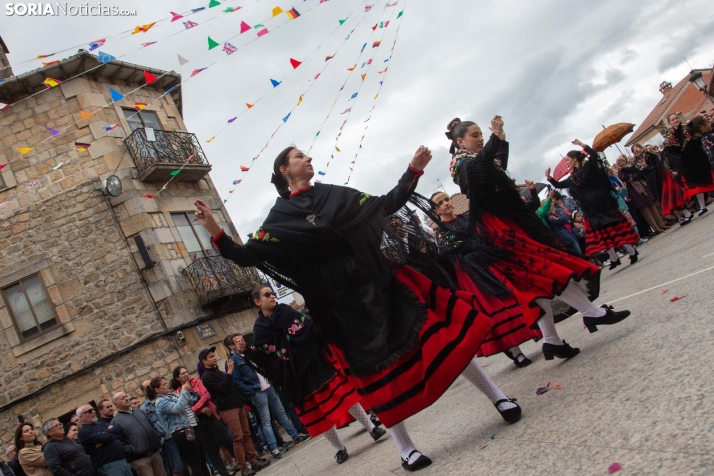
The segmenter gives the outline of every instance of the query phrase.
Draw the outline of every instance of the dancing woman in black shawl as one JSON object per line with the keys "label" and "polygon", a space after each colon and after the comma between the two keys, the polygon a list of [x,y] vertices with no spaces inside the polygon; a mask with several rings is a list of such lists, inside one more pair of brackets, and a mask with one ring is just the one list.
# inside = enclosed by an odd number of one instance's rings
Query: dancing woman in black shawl
{"label": "dancing woman in black shawl", "polygon": [[472,358],[494,322],[489,317],[479,312],[460,296],[465,294],[441,288],[413,269],[403,264],[408,253],[402,249],[407,244],[395,235],[386,218],[405,205],[431,157],[429,150],[421,147],[394,189],[382,197],[374,197],[351,188],[323,184],[309,185],[314,173],[310,157],[290,146],[275,159],[273,181],[281,196],[260,228],[244,246],[236,243],[218,226],[208,206],[200,200],[196,200],[196,216],[211,234],[214,244],[224,256],[242,266],[256,266],[279,281],[301,293],[330,350],[364,401],[388,428],[399,447],[405,469],[421,465],[422,457],[408,438],[402,421],[434,403],[461,373],[488,396],[506,421],[512,422],[520,417],[521,410],[494,385]]}
{"label": "dancing woman in black shawl", "polygon": [[[485,280],[490,276],[494,278],[489,281],[494,295],[512,294],[521,306],[524,318],[530,326],[536,321],[544,337],[543,352],[546,359],[574,357],[580,350],[572,347],[560,339],[555,328],[550,300],[556,297],[582,313],[584,323],[591,332],[597,331],[597,325],[612,324],[628,317],[629,310],[618,313],[594,306],[576,282],[587,280],[594,300],[597,295],[599,280],[599,268],[564,249],[557,241],[555,236],[523,202],[514,181],[506,173],[509,152],[501,117],[496,115],[491,122],[492,135],[486,145],[479,125],[470,121],[452,120],[448,126],[447,138],[452,141],[451,150],[453,157],[450,168],[453,180],[469,198],[471,232],[462,256],[464,262],[470,271]],[[491,275],[481,272],[484,265],[491,271]]]}
{"label": "dancing woman in black shawl", "polygon": [[275,293],[266,285],[255,287],[251,295],[252,302],[259,308],[259,314],[253,329],[253,344],[245,353],[252,364],[257,367],[260,373],[268,378],[279,393],[291,402],[296,402],[296,410],[301,421],[312,437],[323,434],[336,451],[337,464],[341,464],[349,458],[348,452],[338,436],[335,427],[354,418],[367,429],[371,437],[376,441],[386,434],[385,430],[375,426],[359,403],[361,397],[349,381],[337,362],[330,357],[328,348],[319,336],[319,332],[310,317],[285,304],[278,304]]}
{"label": "dancing woman in black shawl", "polygon": [[557,189],[568,189],[573,197],[581,204],[584,220],[586,245],[585,256],[594,256],[605,250],[611,257],[611,270],[621,264],[615,250],[623,246],[629,253],[631,265],[637,261],[638,253],[632,245],[636,244],[640,238],[621,211],[611,193],[612,187],[607,170],[597,153],[587,145],[576,139],[572,143],[583,148],[583,152],[575,150],[566,153],[566,162],[571,171],[571,176],[558,182],[550,174],[550,167],[545,171],[546,179]]}

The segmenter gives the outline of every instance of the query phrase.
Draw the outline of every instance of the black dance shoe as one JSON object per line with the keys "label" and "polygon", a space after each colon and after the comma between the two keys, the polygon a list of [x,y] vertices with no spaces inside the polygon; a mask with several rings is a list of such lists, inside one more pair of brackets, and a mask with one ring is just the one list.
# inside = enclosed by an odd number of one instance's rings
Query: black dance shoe
{"label": "black dance shoe", "polygon": [[635,254],[629,256],[630,262],[631,265],[636,263],[638,260],[639,251],[635,250]]}
{"label": "black dance shoe", "polygon": [[370,419],[373,424],[377,427],[382,426],[382,422],[376,416],[372,415],[370,415]]}
{"label": "black dance shoe", "polygon": [[684,226],[688,224],[693,220],[694,216],[690,214],[690,216],[685,218],[683,218],[679,221],[680,225],[680,226]]}
{"label": "black dance shoe", "polygon": [[388,432],[386,430],[382,428],[374,427],[369,433],[375,442],[376,441],[378,440]]}
{"label": "black dance shoe", "polygon": [[620,265],[621,265],[621,262],[619,258],[615,261],[611,261],[611,263],[609,267],[609,270],[613,270]]}
{"label": "black dance shoe", "polygon": [[[526,367],[532,363],[532,361],[526,357],[523,353],[519,353],[517,356],[513,356],[509,349],[502,352],[510,359],[511,359],[518,368],[522,368]],[[523,356],[523,360],[519,360],[519,356]]]}
{"label": "black dance shoe", "polygon": [[597,325],[610,325],[615,324],[627,318],[631,314],[629,310],[619,311],[615,311],[611,308],[607,308],[605,316],[601,317],[583,317],[583,322],[591,334],[592,333],[597,331]]}
{"label": "black dance shoe", "polygon": [[[516,399],[510,399],[501,399],[494,403],[494,405],[504,420],[508,423],[514,423],[518,421],[521,417],[522,411],[520,406],[516,403]],[[498,407],[498,405],[506,402],[513,403],[516,407],[501,411]]]}
{"label": "black dance shoe", "polygon": [[544,343],[542,347],[542,351],[546,360],[552,360],[556,357],[563,359],[567,359],[571,358],[575,356],[580,352],[580,348],[573,348],[563,340],[563,345],[556,345]]}
{"label": "black dance shoe", "polygon": [[431,459],[426,456],[422,454],[412,463],[410,465],[408,462],[412,455],[419,451],[416,450],[412,451],[407,459],[402,458],[402,467],[406,470],[414,472],[424,468],[432,464]]}
{"label": "black dance shoe", "polygon": [[341,464],[345,462],[349,457],[348,453],[346,449],[342,449],[335,454],[335,456],[337,464]]}
{"label": "black dance shoe", "polygon": [[707,212],[709,211],[707,210],[709,209],[705,208],[699,211],[698,216],[701,216]]}

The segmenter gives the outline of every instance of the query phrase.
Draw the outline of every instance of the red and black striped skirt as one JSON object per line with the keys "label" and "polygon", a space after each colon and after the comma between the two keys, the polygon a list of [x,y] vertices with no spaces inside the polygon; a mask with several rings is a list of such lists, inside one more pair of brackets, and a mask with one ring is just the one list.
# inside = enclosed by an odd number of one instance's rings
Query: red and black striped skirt
{"label": "red and black striped skirt", "polygon": [[639,242],[640,238],[623,214],[623,221],[609,225],[596,229],[592,228],[586,218],[584,218],[586,248],[585,252],[586,256],[593,256],[599,253],[613,248],[617,249],[626,244],[634,245]]}
{"label": "red and black striped skirt", "polygon": [[[682,174],[682,181],[684,185],[684,201],[688,201],[694,198],[697,194],[704,193],[708,193],[714,191],[714,182],[713,183],[696,186],[689,186],[686,181],[686,178]],[[714,171],[712,171],[712,176],[713,182],[714,180]]]}
{"label": "red and black striped skirt", "polygon": [[669,170],[665,169],[663,173],[663,180],[661,205],[663,217],[664,216],[670,215],[673,211],[685,209],[684,193],[682,187],[674,178]]}

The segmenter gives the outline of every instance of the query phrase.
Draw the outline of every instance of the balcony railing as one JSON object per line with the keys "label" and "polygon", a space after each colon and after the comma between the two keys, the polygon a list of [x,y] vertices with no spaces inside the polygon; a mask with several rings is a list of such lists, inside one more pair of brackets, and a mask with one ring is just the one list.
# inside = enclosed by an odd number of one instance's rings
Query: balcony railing
{"label": "balcony railing", "polygon": [[174,181],[195,182],[204,177],[212,169],[195,135],[190,133],[158,130],[153,130],[154,140],[148,140],[146,130],[142,128],[138,128],[124,141],[139,172],[139,179],[145,182],[151,182],[168,181],[177,170],[184,166],[180,173],[174,177]]}
{"label": "balcony railing", "polygon": [[198,258],[183,271],[188,277],[198,297],[202,307],[219,304],[232,297],[247,296],[254,287],[261,283],[255,268],[242,268],[220,256],[211,256],[206,258]]}

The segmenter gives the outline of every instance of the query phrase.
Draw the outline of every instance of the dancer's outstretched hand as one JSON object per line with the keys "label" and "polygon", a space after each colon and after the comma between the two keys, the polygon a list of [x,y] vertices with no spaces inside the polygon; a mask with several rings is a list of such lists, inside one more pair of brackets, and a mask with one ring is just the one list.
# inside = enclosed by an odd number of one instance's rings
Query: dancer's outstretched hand
{"label": "dancer's outstretched hand", "polygon": [[575,145],[581,146],[579,147],[583,148],[585,147],[585,144],[578,139],[576,139],[571,142]]}
{"label": "dancer's outstretched hand", "polygon": [[551,177],[551,169],[550,167],[546,169],[545,174],[546,177],[549,178]]}
{"label": "dancer's outstretched hand", "polygon": [[497,115],[491,120],[491,124],[490,129],[492,133],[499,137],[501,140],[505,140],[505,133],[503,129],[504,122],[501,116]]}
{"label": "dancer's outstretched hand", "polygon": [[410,165],[415,169],[420,170],[424,170],[424,169],[432,159],[432,155],[429,149],[424,146],[420,146],[411,161]]}
{"label": "dancer's outstretched hand", "polygon": [[221,227],[217,223],[213,214],[209,206],[203,200],[197,199],[194,203],[196,217],[208,232],[214,237],[218,236],[221,232]]}

